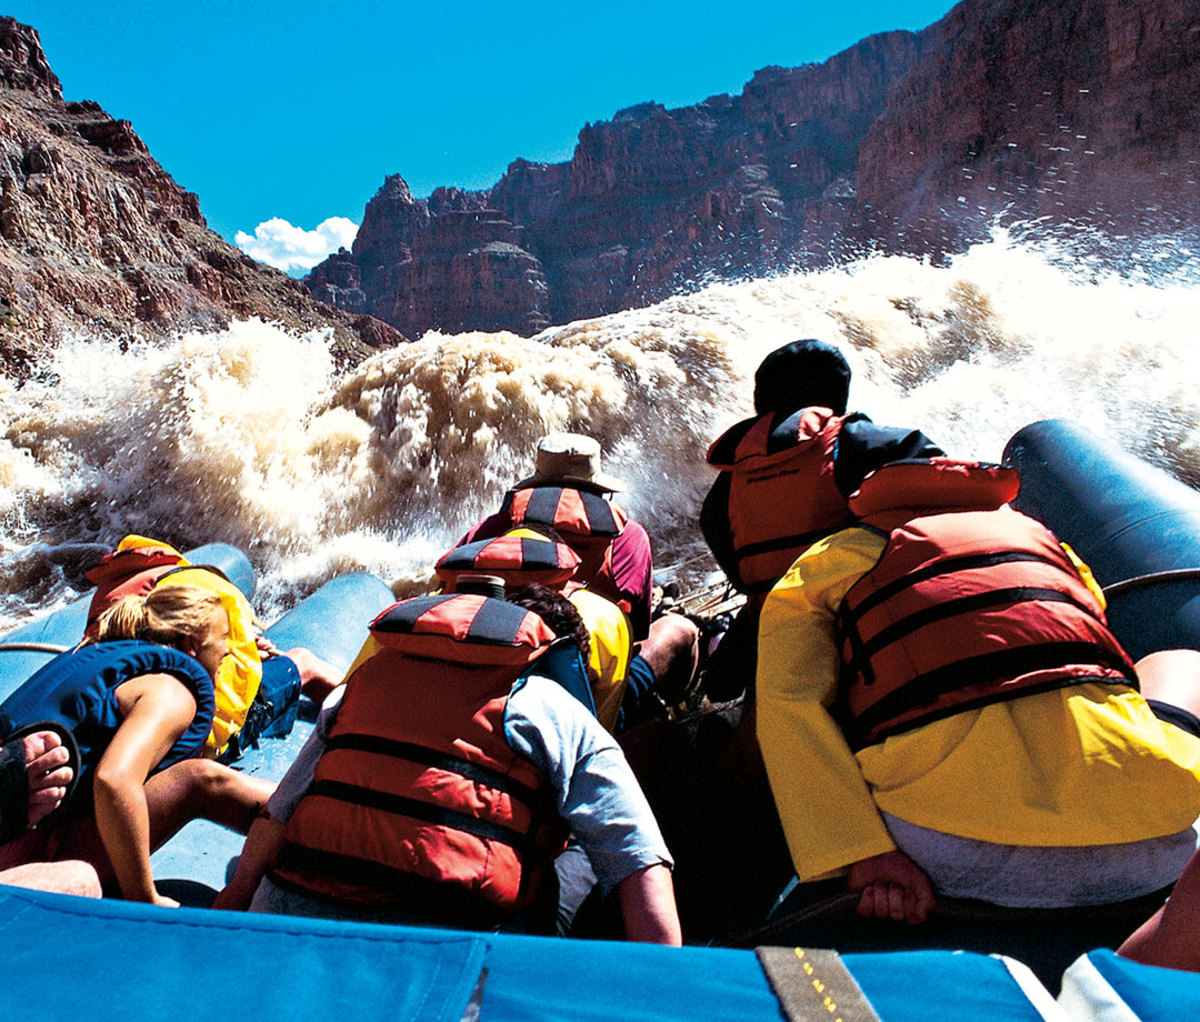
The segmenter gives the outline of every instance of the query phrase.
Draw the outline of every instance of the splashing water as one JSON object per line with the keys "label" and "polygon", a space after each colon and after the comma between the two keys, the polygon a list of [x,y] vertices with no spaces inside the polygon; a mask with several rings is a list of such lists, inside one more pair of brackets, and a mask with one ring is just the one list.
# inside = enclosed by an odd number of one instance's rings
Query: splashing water
{"label": "splashing water", "polygon": [[260,574],[260,612],[268,620],[327,579],[346,570],[373,570],[401,593],[417,591],[430,576],[430,565],[474,520],[495,509],[509,484],[528,474],[539,436],[560,429],[590,433],[604,444],[606,469],[629,483],[623,502],[652,532],[660,562],[678,561],[700,548],[694,520],[711,475],[703,460],[707,445],[722,429],[749,412],[752,372],[766,352],[797,337],[817,336],[842,345],[855,371],[851,404],[882,423],[921,427],[951,454],[997,460],[1013,431],[1042,417],[1069,417],[1168,468],[1193,485],[1200,483],[1200,377],[1192,371],[1192,336],[1200,317],[1200,270],[1172,248],[1171,275],[1158,285],[1148,273],[1119,275],[1000,233],[942,268],[906,257],[872,257],[838,268],[708,288],[649,307],[551,329],[530,340],[509,334],[429,335],[338,375],[322,335],[299,338],[255,321],[215,334],[190,334],[165,346],[119,346],[78,337],[63,344],[41,373],[21,387],[0,381],[0,628],[77,596],[86,567],[127,532],[143,532],[186,547],[216,540],[247,550]]}

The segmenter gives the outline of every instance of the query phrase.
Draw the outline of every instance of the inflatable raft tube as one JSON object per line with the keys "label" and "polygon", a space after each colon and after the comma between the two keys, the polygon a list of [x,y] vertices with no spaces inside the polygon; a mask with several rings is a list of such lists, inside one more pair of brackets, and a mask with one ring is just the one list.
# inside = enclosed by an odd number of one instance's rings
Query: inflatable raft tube
{"label": "inflatable raft tube", "polygon": [[786,1019],[839,1019],[850,1022],[1065,1022],[1045,990],[1019,963],[970,953],[940,951],[855,955],[778,948],[755,951],[560,939],[389,926],[96,901],[0,886],[0,970],[5,976],[4,1008],[14,1018],[80,1019],[118,1017],[124,1022],[148,1022],[196,1016],[200,1005],[224,993],[237,998],[237,1011],[256,1022],[327,1022],[332,1019],[401,1019],[410,1022],[607,1022],[616,1018],[661,1022],[778,1022]]}
{"label": "inflatable raft tube", "polygon": [[[359,571],[333,578],[263,632],[282,652],[301,645],[343,672],[348,669],[369,635],[368,624],[396,601],[389,587],[374,575]],[[187,904],[206,904],[214,892],[224,886],[230,861],[241,852],[244,837],[201,819],[191,823],[152,856],[152,865],[161,891]],[[279,781],[301,749],[311,731],[317,708],[302,698],[301,716],[287,737],[261,739],[258,747],[248,749],[235,766],[246,773],[271,781]]]}
{"label": "inflatable raft tube", "polygon": [[[51,659],[60,648],[72,646],[83,637],[91,597],[90,593],[57,610],[44,615],[0,637],[0,701],[4,700],[22,683]],[[245,554],[235,546],[215,542],[187,551],[186,556],[191,563],[217,566],[249,599],[253,596],[256,585],[255,572]]]}
{"label": "inflatable raft tube", "polygon": [[1109,625],[1135,660],[1155,650],[1184,647],[1200,649],[1200,492],[1068,420],[1045,420],[1026,426],[1009,439],[1003,458],[1020,472],[1021,488],[1013,507],[1045,523],[1060,539],[1069,544],[1090,567],[1107,595]]}

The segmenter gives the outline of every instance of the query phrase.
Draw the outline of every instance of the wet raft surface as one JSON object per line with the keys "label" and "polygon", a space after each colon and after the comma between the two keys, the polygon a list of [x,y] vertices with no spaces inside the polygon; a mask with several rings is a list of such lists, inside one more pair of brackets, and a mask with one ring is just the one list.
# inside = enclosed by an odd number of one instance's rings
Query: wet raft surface
{"label": "wet raft surface", "polygon": [[[160,892],[187,905],[206,906],[225,884],[234,859],[241,852],[244,836],[204,820],[196,820],[186,826],[151,857],[152,869]],[[275,782],[280,780],[296,757],[312,729],[317,708],[306,699],[302,701],[301,714],[308,719],[298,720],[290,735],[282,738],[263,738],[258,749],[251,749],[234,767],[251,775]]]}

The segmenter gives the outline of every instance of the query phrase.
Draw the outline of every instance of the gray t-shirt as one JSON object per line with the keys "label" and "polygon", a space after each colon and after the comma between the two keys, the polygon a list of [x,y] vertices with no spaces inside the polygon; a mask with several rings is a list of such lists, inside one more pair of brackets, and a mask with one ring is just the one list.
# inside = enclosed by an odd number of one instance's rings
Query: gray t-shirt
{"label": "gray t-shirt", "polygon": [[[511,749],[545,773],[555,794],[557,809],[586,853],[605,891],[637,871],[657,864],[674,865],[647,801],[619,746],[582,705],[553,679],[535,673],[527,677],[508,699],[504,724],[505,737]],[[272,818],[286,823],[307,791],[334,724],[344,690],[342,686],[327,699],[308,740],[267,804]]]}

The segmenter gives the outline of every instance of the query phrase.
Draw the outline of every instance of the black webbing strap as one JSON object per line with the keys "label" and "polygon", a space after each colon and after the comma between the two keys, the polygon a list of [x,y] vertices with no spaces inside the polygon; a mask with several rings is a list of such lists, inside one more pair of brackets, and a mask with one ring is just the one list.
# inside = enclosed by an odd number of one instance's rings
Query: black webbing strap
{"label": "black webbing strap", "polygon": [[340,903],[337,897],[311,889],[280,871],[295,871],[312,876],[327,878],[357,887],[368,887],[390,895],[392,904],[401,905],[412,925],[440,925],[463,929],[492,929],[511,918],[511,913],[488,901],[461,884],[448,881],[437,881],[379,862],[288,843],[280,849],[275,866],[266,875],[279,887],[327,902]]}
{"label": "black webbing strap", "polygon": [[[1069,595],[1056,589],[1028,586],[989,590],[969,596],[947,599],[922,609],[899,620],[883,629],[855,650],[854,658],[874,656],[880,650],[927,626],[962,614],[979,613],[996,607],[1009,606],[1025,603],[1060,603],[1070,605],[1090,619],[1099,620],[1093,610],[1079,603]],[[861,663],[852,661],[850,667],[854,670],[861,670]]]}
{"label": "black webbing strap", "polygon": [[[1051,688],[1064,687],[1083,681],[1096,681],[1137,687],[1136,677],[1129,664],[1115,652],[1097,644],[1082,641],[1051,643],[1028,647],[1016,647],[961,660],[921,675],[859,713],[854,723],[858,733],[865,736],[887,721],[899,717],[914,707],[931,705],[944,694],[962,687],[964,683],[979,684],[1006,680],[1041,671],[1052,671],[1067,665],[1095,665],[1119,672],[1123,680],[1094,676],[1068,677],[1050,684]],[[1002,701],[1005,696],[998,694],[992,701]],[[904,729],[916,726],[913,722],[905,725]]]}
{"label": "black webbing strap", "polygon": [[333,735],[326,744],[327,751],[346,749],[385,755],[455,774],[515,797],[534,810],[549,797],[532,787],[488,767],[424,746],[377,736],[355,733]]}
{"label": "black webbing strap", "polygon": [[755,952],[777,998],[784,1016],[791,1022],[882,1022],[835,951],[798,948],[758,947]]}
{"label": "black webbing strap", "polygon": [[874,607],[906,589],[938,576],[996,566],[1002,564],[1025,562],[1038,562],[1062,569],[1062,564],[1054,559],[1038,553],[1025,551],[1009,551],[1001,553],[975,554],[947,559],[908,573],[876,591],[849,610],[856,617],[861,617]]}
{"label": "black webbing strap", "polygon": [[312,783],[308,793],[408,817],[426,823],[469,833],[481,839],[508,845],[520,852],[535,855],[540,851],[531,836],[467,814],[403,796],[369,789],[337,781],[320,780]]}
{"label": "black webbing strap", "polygon": [[846,527],[845,524],[834,527],[818,529],[748,544],[736,548],[734,552],[737,557],[744,559],[765,553],[772,553],[792,547],[805,548],[830,535]]}
{"label": "black webbing strap", "polygon": [[28,785],[26,759],[23,741],[18,738],[4,743],[0,750],[0,841],[8,841],[24,833],[28,825]]}
{"label": "black webbing strap", "polygon": [[232,584],[227,574],[218,566],[211,564],[183,564],[172,568],[157,578],[154,583],[156,587],[165,579],[173,575],[181,572],[199,569],[207,571]]}

